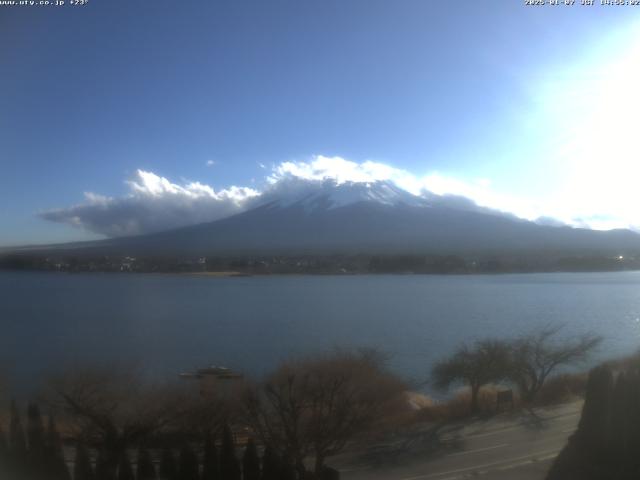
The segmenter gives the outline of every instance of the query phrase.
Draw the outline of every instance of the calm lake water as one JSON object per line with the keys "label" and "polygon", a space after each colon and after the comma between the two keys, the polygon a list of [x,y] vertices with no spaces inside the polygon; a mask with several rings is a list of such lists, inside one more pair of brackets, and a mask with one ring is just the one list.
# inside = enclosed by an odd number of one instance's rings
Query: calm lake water
{"label": "calm lake water", "polygon": [[73,363],[90,364],[107,360],[137,366],[154,375],[172,378],[181,371],[213,364],[225,365],[258,377],[289,356],[339,346],[377,346],[392,354],[392,367],[409,378],[424,381],[434,360],[450,353],[461,342],[489,336],[513,336],[549,323],[562,323],[567,337],[592,330],[607,337],[597,358],[629,353],[640,347],[640,272],[573,274],[541,274],[454,276],[403,275],[354,276],[283,276],[224,278],[172,275],[19,273],[0,272],[0,365],[10,372],[15,388],[31,387],[44,373]]}

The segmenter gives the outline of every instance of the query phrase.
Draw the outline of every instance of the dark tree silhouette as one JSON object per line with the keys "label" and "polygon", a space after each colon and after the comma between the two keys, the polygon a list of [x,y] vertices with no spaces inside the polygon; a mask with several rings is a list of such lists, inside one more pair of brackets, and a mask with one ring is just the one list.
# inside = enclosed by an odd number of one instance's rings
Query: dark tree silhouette
{"label": "dark tree silhouette", "polygon": [[170,449],[166,448],[162,451],[159,469],[159,478],[162,480],[179,480],[177,463],[175,457],[173,453]]}
{"label": "dark tree silhouette", "polygon": [[262,473],[261,480],[280,480],[281,463],[280,459],[276,453],[273,448],[267,445],[264,451],[262,461]]}
{"label": "dark tree silhouette", "polygon": [[7,440],[3,429],[1,423],[0,426],[0,458],[5,461],[7,457],[9,452],[9,448]]}
{"label": "dark tree silhouette", "polygon": [[235,449],[233,435],[229,425],[225,425],[223,431],[223,435],[220,459],[220,472],[222,480],[241,480],[241,471],[239,463],[235,453]]}
{"label": "dark tree silhouette", "polygon": [[89,453],[86,447],[81,443],[77,443],[76,448],[74,464],[74,480],[94,480],[94,474]]}
{"label": "dark tree silhouette", "polygon": [[611,435],[607,435],[606,430],[601,438],[601,446],[610,450],[612,459],[617,463],[628,466],[627,457],[628,452],[626,451],[629,444],[631,430],[640,428],[632,421],[631,415],[633,411],[629,403],[630,399],[636,400],[633,396],[633,388],[632,381],[627,373],[623,372],[619,374],[611,393],[609,411],[610,409],[609,422]]}
{"label": "dark tree silhouette", "polygon": [[104,461],[110,464],[112,469],[116,469],[122,453],[142,442],[149,436],[183,415],[182,393],[170,386],[154,386],[143,381],[130,371],[86,367],[88,368],[71,371],[53,379],[51,385],[55,394],[53,399],[68,416],[74,427],[83,434],[89,436],[104,454]]}
{"label": "dark tree silhouette", "polygon": [[202,476],[202,480],[220,480],[219,462],[217,449],[215,444],[215,440],[211,435],[207,435],[205,441],[203,461]]}
{"label": "dark tree silhouette", "polygon": [[187,395],[182,402],[184,413],[180,420],[180,426],[187,434],[203,438],[221,431],[225,424],[232,424],[242,413],[242,404],[236,400],[243,388],[244,382],[237,381],[221,390],[213,388],[205,388],[196,395]]}
{"label": "dark tree silhouette", "polygon": [[4,431],[2,427],[2,424],[0,424],[0,454],[4,455],[7,454],[9,449],[7,440]]}
{"label": "dark tree silhouette", "polygon": [[299,478],[304,478],[307,473],[305,459],[313,457],[315,474],[320,474],[328,457],[340,453],[351,439],[373,428],[376,422],[384,421],[389,413],[396,412],[405,404],[401,394],[407,388],[397,377],[387,371],[378,353],[370,351],[336,351],[329,354],[314,356],[299,361],[285,362],[261,385],[248,390],[245,397],[248,422],[263,444],[271,446],[280,454],[288,454]]}
{"label": "dark tree silhouette", "polygon": [[110,460],[110,455],[102,449],[98,451],[98,454],[96,460],[95,472],[95,476],[96,480],[116,480],[116,468]]}
{"label": "dark tree silhouette", "polygon": [[118,473],[117,480],[135,480],[133,470],[128,456],[125,451],[120,458],[118,469]]}
{"label": "dark tree silhouette", "polygon": [[187,444],[182,447],[179,458],[179,476],[180,480],[199,480],[199,469],[198,458],[191,446]]}
{"label": "dark tree silhouette", "polygon": [[11,401],[11,411],[9,435],[9,448],[13,461],[22,465],[24,464],[26,458],[27,450],[26,442],[21,420],[19,410],[15,401]]}
{"label": "dark tree silhouette", "polygon": [[8,442],[7,442],[1,423],[0,425],[0,478],[8,477],[10,472],[9,471],[9,459],[10,459]]}
{"label": "dark tree silhouette", "polygon": [[495,340],[481,340],[470,346],[464,344],[450,357],[435,364],[432,370],[432,376],[436,387],[444,389],[455,383],[461,383],[469,386],[471,393],[471,401],[470,408],[472,413],[479,412],[478,395],[481,387],[489,383],[499,381],[507,377],[511,361],[509,345],[503,341]]}
{"label": "dark tree silhouette", "polygon": [[602,451],[604,439],[608,437],[608,417],[611,410],[612,401],[611,393],[614,388],[614,379],[612,371],[608,368],[604,367],[597,367],[590,372],[587,383],[585,395],[585,400],[579,424],[578,429],[590,453],[594,453],[598,451]]}
{"label": "dark tree silhouette", "polygon": [[278,478],[282,480],[296,480],[296,469],[294,466],[294,462],[289,456],[285,455],[282,459],[281,464],[280,475]]}
{"label": "dark tree silhouette", "polygon": [[260,480],[260,461],[255,443],[253,439],[249,439],[244,452],[242,461],[243,465],[243,480]]}
{"label": "dark tree silhouette", "polygon": [[27,476],[37,479],[43,479],[47,477],[48,469],[46,454],[45,435],[44,427],[40,411],[37,405],[33,403],[29,403],[27,407],[27,419],[26,432],[28,452],[25,467]]}
{"label": "dark tree silhouette", "polygon": [[533,403],[549,375],[559,367],[578,363],[585,360],[602,341],[602,337],[592,334],[586,334],[574,339],[564,339],[560,341],[556,340],[557,335],[561,328],[560,326],[542,328],[540,331],[518,338],[512,345],[512,357],[509,377],[517,386],[522,400],[528,403]]}
{"label": "dark tree silhouette", "polygon": [[30,461],[31,462],[36,462],[40,464],[43,460],[45,453],[45,430],[39,408],[36,404],[32,403],[28,405],[27,412],[27,439]]}
{"label": "dark tree silhouette", "polygon": [[589,376],[582,414],[577,430],[569,439],[568,443],[557,458],[550,470],[547,478],[551,480],[636,480],[640,474],[640,460],[638,453],[640,446],[640,373],[632,368],[626,371],[617,372],[617,379],[607,365],[592,369]]}
{"label": "dark tree silhouette", "polygon": [[139,480],[157,480],[156,470],[154,465],[153,460],[149,452],[146,448],[140,448],[138,452],[137,462],[136,479]]}
{"label": "dark tree silhouette", "polygon": [[49,415],[48,422],[48,426],[46,434],[46,465],[50,480],[70,480],[71,478],[69,471],[64,458],[62,441],[56,426],[55,418],[51,415]]}

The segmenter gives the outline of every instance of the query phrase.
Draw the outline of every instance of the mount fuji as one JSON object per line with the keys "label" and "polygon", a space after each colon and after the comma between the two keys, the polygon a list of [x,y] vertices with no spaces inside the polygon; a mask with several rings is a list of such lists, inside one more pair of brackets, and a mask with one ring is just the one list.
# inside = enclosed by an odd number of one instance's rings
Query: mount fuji
{"label": "mount fuji", "polygon": [[315,181],[292,178],[278,181],[257,199],[247,211],[219,220],[153,234],[55,246],[56,251],[72,250],[76,253],[134,255],[141,256],[184,255],[195,256],[239,254],[304,254],[413,253],[452,254],[523,253],[620,254],[640,251],[640,235],[628,230],[598,231],[561,226],[542,225],[501,212],[478,206],[467,198],[430,194],[416,196],[387,181],[339,183],[333,180]]}

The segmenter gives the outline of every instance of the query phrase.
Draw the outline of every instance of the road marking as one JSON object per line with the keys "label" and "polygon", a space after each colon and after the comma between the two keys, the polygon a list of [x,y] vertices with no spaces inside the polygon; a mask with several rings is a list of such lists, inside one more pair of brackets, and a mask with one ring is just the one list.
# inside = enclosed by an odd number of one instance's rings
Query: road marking
{"label": "road marking", "polygon": [[[555,456],[559,454],[558,450],[547,450],[523,456],[469,467],[441,472],[434,473],[403,478],[402,480],[420,480],[446,476],[447,475],[476,471],[484,468],[493,467],[502,465],[502,467],[506,469],[513,468],[530,463],[539,461],[542,459],[548,459],[549,454]],[[439,480],[452,480],[459,477],[452,477],[442,478]],[[512,464],[516,466],[512,467],[508,462],[521,462]],[[524,462],[521,460],[527,460]]]}
{"label": "road marking", "polygon": [[504,428],[485,433],[481,434],[472,434],[463,436],[460,438],[481,438],[485,437],[499,434],[505,432],[521,429],[524,427],[520,425],[517,426]]}
{"label": "road marking", "polygon": [[487,447],[471,450],[454,453],[446,455],[446,456],[450,457],[454,456],[458,456],[480,452],[491,450],[508,446],[510,444],[504,443],[506,444],[503,444]]}
{"label": "road marking", "polygon": [[[476,434],[472,433],[458,437],[450,438],[452,439],[446,438],[442,440],[446,442],[457,441],[463,438],[482,438],[506,432],[525,429],[527,428],[525,424],[519,424],[517,425],[503,428],[499,428],[485,433],[480,433]],[[557,420],[561,418],[573,417],[579,415],[579,412],[577,412],[543,419],[541,420],[544,422],[551,420]]]}
{"label": "road marking", "polygon": [[[544,457],[535,458],[501,467],[497,467],[492,471],[505,471],[528,465],[535,463],[539,463],[547,461],[552,459],[558,456],[558,452]],[[481,476],[489,474],[492,470],[481,470],[483,471],[474,471],[472,476]],[[461,476],[449,477],[438,479],[441,480],[457,480],[465,478],[468,478],[468,474]]]}
{"label": "road marking", "polygon": [[536,457],[529,460],[516,463],[501,467],[495,469],[501,471],[510,469],[515,468],[533,463],[537,463],[546,461],[554,458],[558,456],[559,452],[540,457]]}

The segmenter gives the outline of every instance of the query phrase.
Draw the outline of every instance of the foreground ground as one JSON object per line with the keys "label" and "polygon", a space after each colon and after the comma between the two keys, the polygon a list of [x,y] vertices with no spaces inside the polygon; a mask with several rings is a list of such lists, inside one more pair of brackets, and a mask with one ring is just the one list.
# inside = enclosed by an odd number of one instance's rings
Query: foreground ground
{"label": "foreground ground", "polygon": [[563,447],[579,421],[582,401],[559,406],[535,409],[532,413],[521,412],[501,414],[486,420],[479,419],[457,424],[451,424],[436,431],[426,426],[406,435],[356,453],[337,458],[332,464],[341,470],[343,480],[449,480],[480,477],[489,480],[542,480],[554,459]]}

